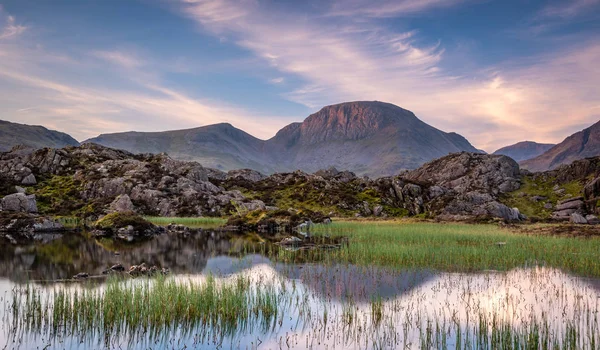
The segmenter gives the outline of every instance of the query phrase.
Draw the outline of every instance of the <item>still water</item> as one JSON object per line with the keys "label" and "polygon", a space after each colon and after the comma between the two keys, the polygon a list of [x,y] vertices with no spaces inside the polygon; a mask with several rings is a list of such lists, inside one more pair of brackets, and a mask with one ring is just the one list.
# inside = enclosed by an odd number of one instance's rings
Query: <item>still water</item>
{"label": "still water", "polygon": [[[3,322],[0,331],[0,349],[100,349],[104,348],[125,349],[215,349],[343,349],[498,348],[512,348],[535,337],[548,344],[564,348],[599,348],[598,312],[600,307],[600,281],[572,276],[557,270],[542,267],[475,274],[441,273],[425,270],[395,271],[373,267],[361,267],[350,265],[325,265],[317,263],[281,264],[259,254],[247,254],[244,242],[211,235],[198,237],[162,236],[140,245],[119,247],[78,236],[64,236],[46,243],[23,247],[3,246],[0,261],[0,318]],[[15,292],[29,286],[40,290],[42,302],[50,302],[58,289],[72,293],[105,288],[104,278],[85,283],[63,281],[82,271],[95,275],[113,264],[122,263],[125,267],[143,262],[169,268],[173,272],[167,279],[183,283],[204,284],[210,277],[218,284],[232,284],[241,276],[250,280],[250,294],[262,288],[270,290],[276,295],[277,312],[269,318],[258,316],[229,333],[204,325],[191,327],[174,324],[155,333],[124,326],[122,331],[106,334],[100,322],[94,332],[54,331],[47,326],[33,331],[20,326],[12,309]],[[125,284],[148,283],[145,277],[121,282]]]}

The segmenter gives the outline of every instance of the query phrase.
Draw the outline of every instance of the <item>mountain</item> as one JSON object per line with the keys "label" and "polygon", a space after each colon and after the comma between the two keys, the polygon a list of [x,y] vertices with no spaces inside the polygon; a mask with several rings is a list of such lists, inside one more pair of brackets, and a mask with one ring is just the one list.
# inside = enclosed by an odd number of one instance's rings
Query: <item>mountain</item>
{"label": "mountain", "polygon": [[84,141],[86,143],[95,143],[113,148],[126,150],[135,153],[168,153],[171,157],[188,161],[198,161],[204,166],[224,170],[240,169],[247,168],[259,170],[266,172],[274,172],[273,168],[269,161],[265,159],[264,149],[265,141],[256,138],[238,129],[227,123],[222,123],[191,129],[160,132],[130,132],[106,134]]}
{"label": "mountain", "polygon": [[220,124],[185,130],[147,133],[135,132],[107,134],[85,141],[138,153],[158,153],[165,152],[176,158],[184,160],[196,160],[206,166],[226,170],[249,168],[266,173],[292,171],[298,169],[309,172],[332,167],[374,177],[397,174],[401,169],[413,169],[431,160],[451,153],[460,151],[479,152],[463,137],[455,133],[443,132],[421,121],[411,112],[393,104],[376,102],[350,102],[325,107],[301,123],[293,123],[283,128],[272,138],[266,141],[260,140],[228,124]]}
{"label": "mountain", "polygon": [[551,148],[555,146],[555,144],[544,144],[528,141],[524,141],[502,148],[498,150],[493,153],[495,155],[505,155],[512,158],[518,162],[526,160],[531,159],[540,155],[547,151]]}
{"label": "mountain", "polygon": [[67,134],[61,132],[50,130],[41,126],[33,126],[0,120],[0,152],[8,151],[13,147],[17,145],[23,145],[38,149],[46,147],[57,148],[62,148],[68,146],[78,146],[79,142]]}
{"label": "mountain", "polygon": [[569,164],[576,160],[600,155],[600,122],[597,123],[588,128],[574,134],[568,137],[562,142],[537,157],[521,162],[520,165],[524,168],[530,171],[544,171],[554,169],[563,164]]}
{"label": "mountain", "polygon": [[431,160],[451,153],[463,151],[478,152],[465,138],[455,133],[445,133],[421,121],[411,112],[392,104],[376,102],[350,102],[325,107],[316,113],[309,116],[304,122],[291,124],[279,131],[274,138],[267,141],[269,150],[275,150],[271,157],[289,169],[300,169],[310,172],[333,166],[339,169],[350,170],[362,175],[377,176],[397,174],[401,169],[414,169]]}

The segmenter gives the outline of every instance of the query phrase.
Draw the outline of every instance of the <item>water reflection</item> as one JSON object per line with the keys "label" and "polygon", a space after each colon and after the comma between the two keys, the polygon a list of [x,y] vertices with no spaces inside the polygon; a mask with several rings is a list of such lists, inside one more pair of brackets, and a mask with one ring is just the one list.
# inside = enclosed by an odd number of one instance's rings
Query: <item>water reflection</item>
{"label": "water reflection", "polygon": [[[0,265],[1,320],[0,348],[56,348],[83,349],[104,347],[141,349],[152,348],[184,348],[213,349],[217,347],[243,349],[309,348],[313,349],[428,348],[485,347],[480,344],[482,337],[491,338],[494,331],[511,332],[516,341],[522,341],[519,335],[536,334],[550,343],[575,348],[597,348],[599,339],[598,314],[600,310],[600,280],[574,277],[555,269],[545,268],[519,269],[504,273],[494,272],[472,274],[440,273],[424,270],[392,271],[374,267],[360,267],[351,265],[293,264],[277,263],[260,254],[246,254],[243,242],[208,235],[194,237],[164,236],[142,245],[118,248],[120,255],[114,255],[114,248],[80,237],[65,237],[51,243],[59,246],[4,247]],[[60,333],[54,336],[47,332],[29,333],[22,329],[11,327],[11,291],[25,280],[18,271],[44,279],[50,275],[57,279],[64,278],[82,270],[97,272],[114,263],[133,264],[141,262],[170,267],[174,273],[170,278],[183,283],[206,283],[207,276],[214,276],[219,283],[234,283],[239,276],[250,279],[252,288],[273,288],[278,296],[277,314],[266,326],[257,321],[248,323],[232,334],[225,335],[209,327],[173,327],[163,329],[157,337],[141,331],[125,331],[106,336],[101,332],[81,334]],[[43,293],[51,294],[56,287],[72,291],[81,290],[82,285],[55,283],[52,288],[43,287]],[[142,283],[143,278],[122,283]],[[47,251],[62,252],[60,256],[50,255]],[[101,290],[103,285],[84,287]],[[536,331],[532,325],[540,325]]]}

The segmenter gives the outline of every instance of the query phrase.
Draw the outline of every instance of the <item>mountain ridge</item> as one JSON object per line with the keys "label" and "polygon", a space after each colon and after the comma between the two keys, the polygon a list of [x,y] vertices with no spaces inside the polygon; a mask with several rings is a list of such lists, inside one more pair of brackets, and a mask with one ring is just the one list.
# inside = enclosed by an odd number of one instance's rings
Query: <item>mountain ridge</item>
{"label": "mountain ridge", "polygon": [[58,148],[62,148],[66,146],[77,146],[80,144],[76,139],[65,133],[49,129],[45,127],[37,125],[29,125],[0,120],[0,152],[8,151],[18,145],[22,145],[36,149],[47,147]]}
{"label": "mountain ridge", "polygon": [[569,164],[577,160],[596,156],[600,154],[600,121],[584,129],[569,136],[560,143],[550,149],[546,152],[534,158],[519,163],[522,167],[530,171],[543,171],[555,169],[562,165]]}
{"label": "mountain ridge", "polygon": [[534,158],[544,153],[557,144],[551,144],[539,143],[532,141],[523,141],[507,146],[503,147],[499,149],[492,154],[497,155],[504,155],[508,156],[512,158],[518,162],[523,161]]}

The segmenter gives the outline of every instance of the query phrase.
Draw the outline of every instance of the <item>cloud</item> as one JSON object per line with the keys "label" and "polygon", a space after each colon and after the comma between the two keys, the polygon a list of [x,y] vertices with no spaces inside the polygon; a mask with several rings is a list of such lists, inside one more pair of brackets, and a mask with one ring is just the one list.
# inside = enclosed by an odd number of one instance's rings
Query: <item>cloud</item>
{"label": "cloud", "polygon": [[0,5],[0,40],[12,38],[17,36],[24,32],[27,28],[27,27],[16,23],[16,20],[14,16],[8,15],[4,12]]}
{"label": "cloud", "polygon": [[541,19],[556,18],[566,19],[570,19],[586,13],[592,9],[600,4],[600,0],[565,0],[548,5],[541,10],[537,17]]}
{"label": "cloud", "polygon": [[284,82],[286,80],[282,77],[276,77],[278,78],[273,78],[268,81],[272,84],[280,84]]}
{"label": "cloud", "polygon": [[[421,119],[444,130],[458,131],[479,147],[492,151],[509,143],[530,139],[546,142],[558,142],[555,131],[575,124],[592,123],[598,116],[597,105],[600,77],[596,62],[600,62],[600,43],[594,40],[553,50],[520,62],[522,66],[515,66],[508,62],[470,72],[468,76],[455,76],[443,69],[444,49],[442,43],[423,45],[417,31],[397,32],[371,21],[349,17],[323,20],[322,16],[299,16],[264,8],[260,2],[239,2],[224,0],[198,0],[181,3],[183,13],[197,21],[202,29],[219,37],[226,36],[229,40],[250,51],[281,72],[299,77],[304,84],[284,94],[286,98],[316,109],[328,104],[352,100],[381,100],[394,103],[415,112]],[[445,6],[440,1],[398,2],[384,1],[368,6],[362,1],[355,1],[348,6],[347,14],[361,12],[376,17],[421,11],[438,6]]]}
{"label": "cloud", "polygon": [[[115,50],[72,51],[57,53],[40,45],[33,39],[19,41],[0,41],[0,52],[2,56],[0,63],[0,118],[20,123],[39,124],[68,133],[80,140],[96,136],[100,133],[118,132],[127,130],[150,131],[189,128],[223,122],[228,122],[258,137],[267,138],[273,136],[277,130],[286,124],[285,118],[260,114],[220,100],[193,97],[163,82],[160,75],[167,69],[147,74],[143,68],[150,64],[154,68],[161,68],[166,63],[150,59],[143,60],[130,52]],[[98,66],[97,59],[109,62],[108,66]],[[113,66],[127,68],[126,74]]]}
{"label": "cloud", "polygon": [[93,51],[92,55],[105,61],[125,68],[137,68],[145,64],[144,62],[133,55],[132,54],[120,51]]}
{"label": "cloud", "polygon": [[357,16],[380,17],[395,17],[415,14],[420,13],[437,8],[445,8],[454,6],[465,2],[465,0],[343,0],[339,0],[334,2],[329,15],[336,16]]}

